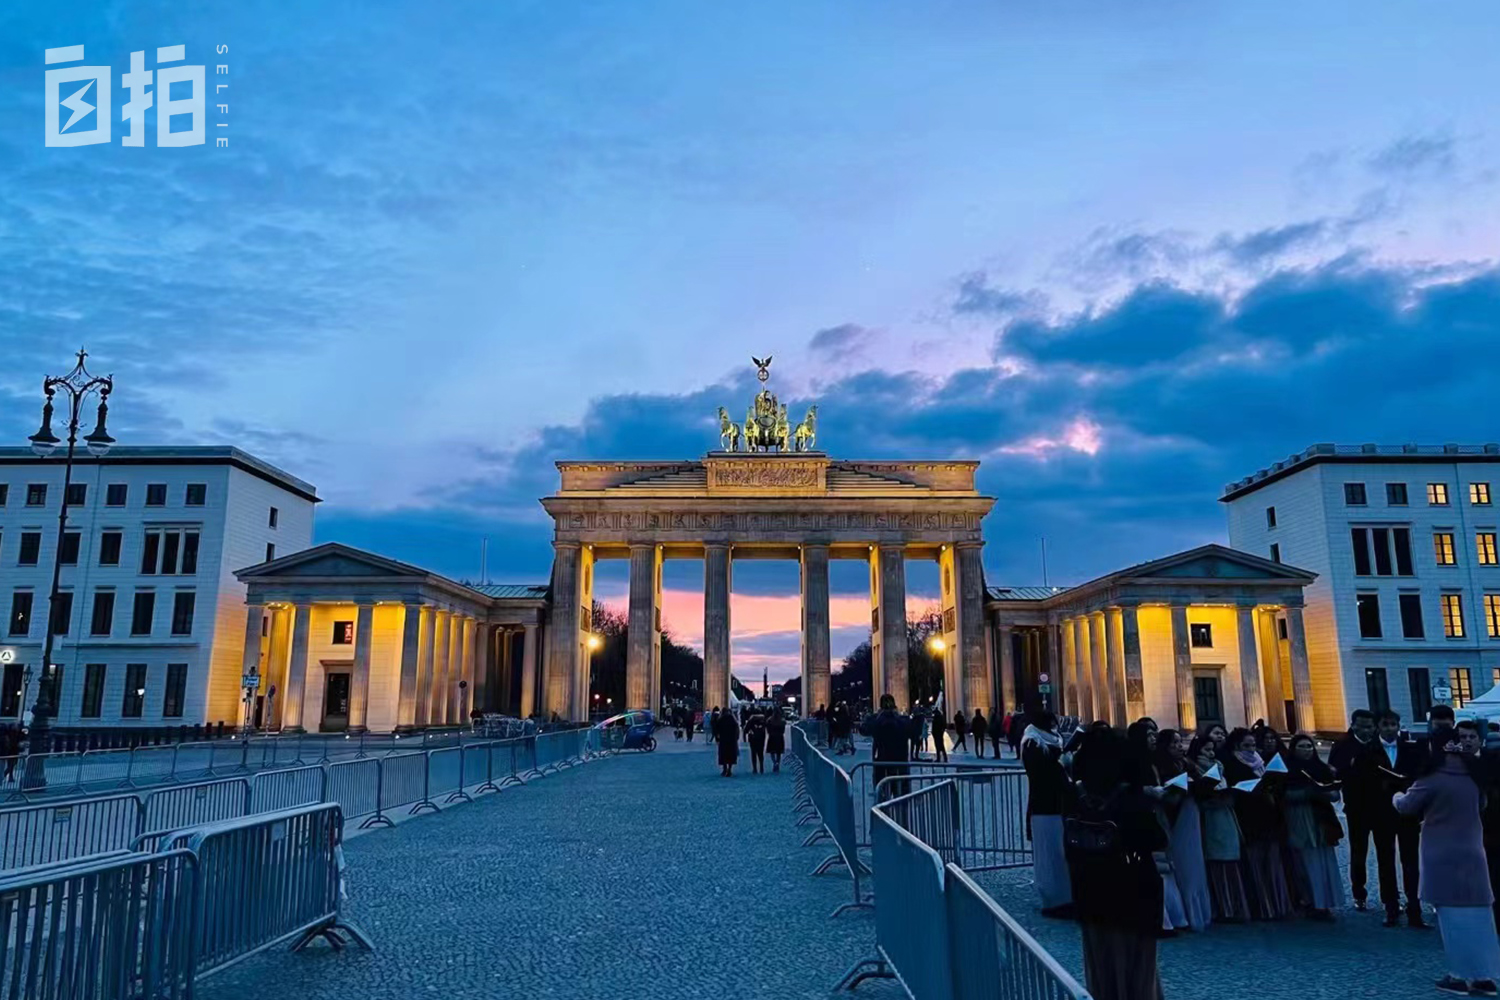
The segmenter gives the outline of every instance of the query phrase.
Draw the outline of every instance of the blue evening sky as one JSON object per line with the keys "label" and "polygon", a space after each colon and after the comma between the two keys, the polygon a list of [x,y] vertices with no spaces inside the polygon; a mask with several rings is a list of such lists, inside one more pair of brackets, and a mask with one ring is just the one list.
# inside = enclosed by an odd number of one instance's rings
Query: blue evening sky
{"label": "blue evening sky", "polygon": [[[797,412],[819,402],[822,446],[838,458],[980,458],[982,486],[999,499],[986,534],[990,583],[1040,583],[1039,537],[1047,536],[1050,582],[1069,582],[1224,536],[1221,485],[1314,442],[1494,441],[1500,282],[1496,266],[1500,6],[1487,2],[1416,4],[1077,0],[657,2],[91,2],[12,0],[0,16],[0,435],[19,444],[36,422],[36,383],[83,343],[119,381],[111,417],[122,443],[235,443],[319,485],[319,533],[463,577],[478,574],[479,538],[489,536],[492,579],[542,582],[549,572],[549,527],[536,499],[554,485],[557,458],[694,458],[716,442],[715,407],[742,413],[751,390],[750,354],[775,356],[773,385]],[[178,44],[229,88],[207,121],[230,147],[155,148],[114,144],[43,147],[43,49],[75,44],[114,70],[116,116],[130,51]],[[791,566],[737,570],[736,593],[792,593]],[[782,667],[797,656],[779,632],[753,651]],[[857,595],[863,570],[841,566],[835,587]],[[692,564],[668,572],[668,586],[696,588]],[[935,592],[935,573],[913,566],[912,591]]]}

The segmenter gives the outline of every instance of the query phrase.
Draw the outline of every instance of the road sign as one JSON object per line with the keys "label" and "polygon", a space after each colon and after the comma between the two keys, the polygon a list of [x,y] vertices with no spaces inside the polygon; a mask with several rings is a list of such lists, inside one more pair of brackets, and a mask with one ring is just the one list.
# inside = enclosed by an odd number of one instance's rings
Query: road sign
{"label": "road sign", "polygon": [[1432,696],[1435,701],[1446,703],[1452,701],[1452,691],[1451,687],[1445,684],[1435,684],[1432,688]]}
{"label": "road sign", "polygon": [[242,688],[247,689],[259,687],[260,678],[258,674],[253,673],[242,675]]}
{"label": "road sign", "polygon": [[1046,684],[1049,682],[1050,678],[1048,673],[1043,672],[1039,674],[1039,682],[1042,684]]}
{"label": "road sign", "polygon": [[1050,694],[1052,691],[1052,686],[1047,683],[1039,683],[1039,692],[1043,694]]}

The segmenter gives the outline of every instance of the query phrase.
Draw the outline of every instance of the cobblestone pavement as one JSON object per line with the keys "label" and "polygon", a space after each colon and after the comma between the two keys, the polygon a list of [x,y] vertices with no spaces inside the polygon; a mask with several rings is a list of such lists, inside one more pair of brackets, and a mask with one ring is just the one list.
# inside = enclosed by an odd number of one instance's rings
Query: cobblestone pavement
{"label": "cobblestone pavement", "polygon": [[[1331,924],[1314,923],[1299,917],[1284,922],[1213,926],[1203,934],[1186,933],[1159,943],[1159,963],[1164,995],[1170,1000],[1223,996],[1226,988],[1265,1000],[1360,1000],[1379,997],[1388,1000],[1438,996],[1432,985],[1445,971],[1439,932],[1383,928],[1381,906],[1372,899],[1372,909],[1360,913],[1349,903]],[[974,878],[1082,983],[1081,935],[1076,924],[1040,917],[1029,869],[976,873]],[[1372,848],[1367,882],[1373,898],[1379,895]],[[1348,855],[1341,844],[1340,863],[1347,871]]]}
{"label": "cobblestone pavement", "polygon": [[[873,950],[874,918],[867,910],[828,920],[828,913],[852,894],[846,875],[808,876],[828,846],[799,847],[807,831],[793,826],[788,773],[751,776],[747,766],[723,780],[703,743],[673,744],[669,732],[661,750],[596,762],[353,840],[346,846],[351,917],[375,939],[375,953],[333,952],[320,946],[296,956],[277,949],[224,971],[199,984],[200,1000],[275,996],[298,1000],[517,997],[580,998],[642,994],[739,998],[826,998],[843,970]],[[859,995],[880,1000],[900,995],[893,983],[862,985]]]}

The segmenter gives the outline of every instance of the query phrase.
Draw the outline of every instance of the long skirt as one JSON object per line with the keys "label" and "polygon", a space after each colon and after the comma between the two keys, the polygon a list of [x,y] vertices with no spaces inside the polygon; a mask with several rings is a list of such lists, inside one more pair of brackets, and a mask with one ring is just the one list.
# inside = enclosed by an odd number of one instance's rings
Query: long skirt
{"label": "long skirt", "polygon": [[1086,922],[1081,925],[1084,968],[1087,988],[1093,1000],[1162,1000],[1162,992],[1157,970],[1157,942],[1154,935]]}
{"label": "long skirt", "polygon": [[1334,847],[1325,846],[1317,848],[1300,848],[1293,851],[1299,895],[1308,901],[1311,908],[1317,910],[1331,910],[1342,906],[1345,901],[1344,882]]}
{"label": "long skirt", "polygon": [[1488,906],[1454,907],[1436,906],[1436,912],[1450,974],[1465,980],[1500,980],[1500,942],[1492,909]]}
{"label": "long skirt", "polygon": [[1204,859],[1200,814],[1196,803],[1190,800],[1184,802],[1170,833],[1168,853],[1172,863],[1177,888],[1180,894],[1188,925],[1197,932],[1206,929],[1214,917],[1208,877]]}
{"label": "long skirt", "polygon": [[1244,843],[1242,865],[1251,901],[1253,917],[1260,920],[1279,920],[1288,916],[1295,910],[1291,901],[1279,841],[1248,840]]}
{"label": "long skirt", "polygon": [[1189,923],[1180,891],[1174,873],[1164,873],[1162,877],[1163,883],[1163,930],[1175,930],[1188,927]]}
{"label": "long skirt", "polygon": [[1207,861],[1206,868],[1214,920],[1226,922],[1245,922],[1251,918],[1250,905],[1241,873],[1241,863],[1230,861]]}
{"label": "long skirt", "polygon": [[1064,826],[1062,817],[1057,815],[1032,815],[1031,829],[1034,864],[1033,874],[1043,910],[1071,904],[1072,898],[1070,876],[1065,853]]}

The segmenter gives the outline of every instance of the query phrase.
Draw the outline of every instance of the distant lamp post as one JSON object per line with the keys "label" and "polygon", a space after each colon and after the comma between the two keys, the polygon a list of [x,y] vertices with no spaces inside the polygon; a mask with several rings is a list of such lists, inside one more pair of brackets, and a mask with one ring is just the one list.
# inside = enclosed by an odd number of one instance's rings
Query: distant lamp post
{"label": "distant lamp post", "polygon": [[[106,427],[109,396],[113,389],[112,376],[91,376],[85,368],[86,351],[80,350],[73,370],[66,375],[44,378],[43,389],[45,398],[40,429],[29,438],[33,452],[40,458],[50,457],[62,442],[53,431],[54,399],[59,391],[64,393],[67,406],[67,432],[63,487],[59,502],[59,518],[42,658],[42,667],[30,733],[30,750],[45,752],[49,744],[51,719],[55,712],[55,691],[56,666],[52,661],[60,595],[61,550],[67,521],[68,497],[78,437],[80,412],[86,400],[96,392],[99,398],[95,429],[82,439],[91,455],[103,458],[114,442]],[[42,788],[46,785],[43,761],[37,758],[35,766],[29,765],[23,783],[26,788]]]}
{"label": "distant lamp post", "polygon": [[466,711],[467,701],[466,693],[468,685],[467,680],[462,679],[458,682],[459,692],[459,725],[462,726],[466,718],[468,718]]}
{"label": "distant lamp post", "polygon": [[21,677],[22,683],[22,687],[18,703],[17,716],[18,721],[23,717],[26,698],[29,692],[29,688],[33,677],[33,672],[31,667],[28,665],[23,668]]}

